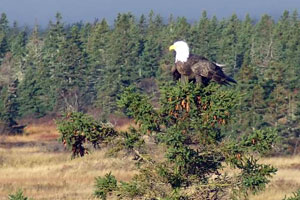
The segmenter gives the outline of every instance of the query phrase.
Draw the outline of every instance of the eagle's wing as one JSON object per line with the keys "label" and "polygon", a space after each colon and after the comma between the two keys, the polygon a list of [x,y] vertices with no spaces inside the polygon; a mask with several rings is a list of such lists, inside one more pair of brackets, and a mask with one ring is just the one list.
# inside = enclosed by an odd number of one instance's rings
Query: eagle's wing
{"label": "eagle's wing", "polygon": [[215,64],[216,63],[211,62],[205,58],[203,57],[193,56],[198,60],[196,63],[191,66],[192,70],[195,74],[195,75],[207,78],[207,79],[212,80],[220,84],[229,84],[229,82],[231,82],[235,83],[237,82],[233,79],[229,77],[223,72],[222,68]]}
{"label": "eagle's wing", "polygon": [[175,66],[178,72],[183,76],[183,75],[186,76],[190,76],[193,72],[191,68],[192,64],[191,66],[191,63],[187,62],[184,63],[179,61],[175,63]]}

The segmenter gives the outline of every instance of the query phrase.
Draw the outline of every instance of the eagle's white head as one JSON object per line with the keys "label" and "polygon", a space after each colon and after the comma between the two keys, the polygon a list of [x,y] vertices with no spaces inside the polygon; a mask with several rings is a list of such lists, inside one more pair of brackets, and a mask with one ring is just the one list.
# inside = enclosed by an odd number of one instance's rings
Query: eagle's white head
{"label": "eagle's white head", "polygon": [[172,44],[169,48],[170,51],[175,50],[176,53],[175,62],[181,61],[179,62],[186,62],[188,60],[189,54],[189,48],[187,43],[183,41],[179,41],[175,42],[173,45]]}

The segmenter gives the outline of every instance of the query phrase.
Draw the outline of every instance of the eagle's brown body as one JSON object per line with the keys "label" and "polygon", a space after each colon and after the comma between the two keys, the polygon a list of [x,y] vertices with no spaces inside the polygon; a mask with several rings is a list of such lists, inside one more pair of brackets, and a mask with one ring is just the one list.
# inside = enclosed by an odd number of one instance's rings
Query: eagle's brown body
{"label": "eagle's brown body", "polygon": [[183,82],[190,80],[196,81],[197,83],[201,83],[205,85],[209,84],[210,79],[220,84],[224,84],[227,85],[231,83],[229,82],[236,83],[236,81],[225,74],[220,66],[217,65],[217,64],[210,61],[204,57],[196,55],[191,54],[186,62],[182,62],[178,61],[175,63],[175,67],[173,67],[172,71],[174,78],[174,79],[178,80],[180,78]]}

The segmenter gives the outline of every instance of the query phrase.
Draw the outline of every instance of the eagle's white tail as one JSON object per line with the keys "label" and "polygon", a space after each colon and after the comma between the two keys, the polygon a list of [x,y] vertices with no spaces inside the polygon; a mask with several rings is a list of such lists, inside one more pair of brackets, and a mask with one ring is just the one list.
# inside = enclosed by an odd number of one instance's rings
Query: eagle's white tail
{"label": "eagle's white tail", "polygon": [[225,67],[227,65],[225,64],[213,63],[216,65],[220,67]]}

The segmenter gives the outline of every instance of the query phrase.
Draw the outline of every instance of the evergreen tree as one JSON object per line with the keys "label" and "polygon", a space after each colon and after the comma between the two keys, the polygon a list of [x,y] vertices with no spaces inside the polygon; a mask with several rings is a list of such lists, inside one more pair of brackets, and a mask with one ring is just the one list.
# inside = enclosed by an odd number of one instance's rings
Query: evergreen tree
{"label": "evergreen tree", "polygon": [[239,68],[243,65],[249,65],[251,61],[250,55],[251,53],[251,42],[252,44],[254,29],[253,31],[254,26],[253,25],[253,21],[250,17],[248,13],[243,21],[241,22],[241,26],[239,30],[237,30],[238,37],[237,50],[236,64]]}
{"label": "evergreen tree", "polygon": [[[163,51],[163,47],[161,35],[162,29],[163,27],[162,22],[160,16],[155,16],[153,11],[151,11],[149,15],[148,24],[146,24],[145,17],[141,18],[140,21],[139,25],[140,41],[141,49],[138,63],[139,65],[139,77],[142,78],[148,78],[157,76],[157,74],[159,67],[160,63],[159,62],[162,57]],[[143,23],[141,22],[144,21]]]}
{"label": "evergreen tree", "polygon": [[208,55],[210,48],[210,42],[211,42],[210,38],[212,34],[209,29],[210,23],[210,21],[207,16],[207,12],[203,10],[202,15],[202,16],[197,24],[192,27],[191,32],[191,39],[190,41],[191,45],[191,49],[193,49],[193,52],[196,54],[202,55],[206,57],[210,57]]}
{"label": "evergreen tree", "polygon": [[93,28],[92,27],[90,38],[89,36],[87,50],[89,57],[89,61],[91,65],[98,66],[97,68],[101,69],[101,67],[103,67],[108,64],[108,58],[109,58],[108,54],[109,36],[111,32],[108,24],[106,20],[104,18],[100,23],[96,23]]}
{"label": "evergreen tree", "polygon": [[224,26],[222,29],[222,34],[220,42],[220,47],[218,55],[218,62],[225,63],[228,67],[228,73],[231,74],[235,74],[237,71],[241,66],[241,64],[238,59],[239,59],[237,48],[238,40],[238,31],[239,31],[241,27],[241,23],[236,14],[233,14],[229,20],[225,22]]}
{"label": "evergreen tree", "polygon": [[92,99],[90,100],[94,101],[97,97],[97,89],[102,80],[101,80],[105,71],[105,67],[107,66],[109,58],[108,49],[109,41],[109,37],[111,33],[111,31],[107,22],[104,18],[100,23],[97,22],[91,29],[91,33],[89,37],[86,49],[89,68],[89,83],[91,84],[89,87],[89,91],[92,95]]}
{"label": "evergreen tree", "polygon": [[1,93],[1,97],[4,99],[1,99],[0,104],[1,108],[0,117],[0,134],[13,134],[22,132],[22,127],[19,129],[17,126],[16,128],[17,124],[16,119],[18,115],[17,91],[18,81],[18,80],[14,80],[9,84],[7,88],[2,88]]}
{"label": "evergreen tree", "polygon": [[49,110],[59,110],[58,100],[60,97],[60,92],[59,90],[60,82],[58,82],[58,78],[60,70],[62,57],[61,58],[62,53],[62,49],[66,39],[66,34],[64,30],[64,26],[62,22],[62,17],[60,13],[56,13],[56,22],[54,23],[50,22],[49,29],[46,34],[42,51],[42,65],[39,72],[39,81],[44,80],[39,83],[41,88],[41,92],[43,93],[43,99],[47,102]]}
{"label": "evergreen tree", "polygon": [[163,50],[163,48],[161,44],[159,43],[158,42],[156,37],[151,36],[150,35],[144,43],[144,48],[140,57],[139,58],[139,67],[140,65],[139,72],[139,77],[144,78],[146,78],[155,77],[159,67],[159,62],[161,58]]}
{"label": "evergreen tree", "polygon": [[125,14],[119,14],[115,22],[115,26],[110,38],[109,37],[108,54],[109,56],[107,64],[104,68],[101,68],[100,80],[98,84],[98,88],[97,103],[104,111],[104,113],[110,113],[116,109],[115,101],[118,94],[121,90],[123,86],[127,86],[133,83],[139,79],[138,66],[138,58],[140,51],[140,43],[138,26],[135,22],[135,17],[130,13]]}
{"label": "evergreen tree", "polygon": [[9,30],[8,21],[7,17],[5,13],[2,13],[0,19],[0,63],[2,62],[6,53],[9,49],[8,42],[8,36]]}
{"label": "evergreen tree", "polygon": [[[116,149],[124,148],[136,155],[140,172],[129,182],[118,183],[114,176],[110,174],[96,179],[96,196],[105,200],[109,195],[116,194],[119,198],[130,199],[138,198],[157,199],[235,199],[247,197],[249,192],[256,192],[264,188],[269,181],[268,177],[277,171],[271,165],[258,164],[258,160],[252,155],[265,153],[270,150],[276,139],[276,133],[270,130],[263,130],[255,131],[237,141],[231,141],[221,133],[220,128],[230,122],[231,109],[236,105],[234,92],[221,90],[218,86],[212,84],[205,88],[190,83],[183,85],[179,84],[164,87],[161,91],[160,107],[156,109],[150,104],[147,97],[138,93],[132,88],[128,88],[121,97],[119,103],[128,115],[133,117],[140,127],[136,129],[132,128],[126,133],[121,133],[113,140]],[[157,148],[151,147],[142,139],[145,134],[154,141]],[[224,172],[224,166],[239,170],[235,175],[230,175]],[[159,149],[164,152],[164,157],[157,158],[155,149]]]}
{"label": "evergreen tree", "polygon": [[60,96],[59,99],[63,109],[70,109],[73,111],[80,111],[83,107],[84,102],[87,106],[91,98],[87,92],[90,85],[89,83],[88,74],[89,70],[87,68],[86,56],[84,55],[83,48],[83,43],[80,38],[79,30],[77,26],[72,26],[70,34],[63,43],[61,50],[58,55],[60,59],[59,67],[57,67],[56,72],[56,84],[58,87],[58,91]]}
{"label": "evergreen tree", "polygon": [[240,93],[241,97],[239,100],[238,106],[236,112],[236,120],[234,124],[230,128],[229,132],[232,133],[234,129],[238,135],[243,134],[247,134],[258,128],[262,128],[264,123],[263,119],[263,115],[265,111],[266,104],[264,101],[265,96],[263,87],[258,83],[258,78],[255,72],[255,66],[249,65],[244,64],[240,70],[238,74],[238,84],[236,89],[238,93]]}
{"label": "evergreen tree", "polygon": [[138,35],[139,37],[138,27],[135,21],[135,17],[130,13],[125,14],[120,14],[118,15],[114,25],[114,30],[110,38],[109,47],[109,53],[110,57],[109,61],[109,65],[113,66],[114,65],[122,66],[125,68],[133,67],[137,64],[137,60],[139,53],[139,40]]}
{"label": "evergreen tree", "polygon": [[14,61],[14,68],[18,79],[21,80],[23,79],[25,67],[25,62],[26,48],[25,48],[27,41],[27,35],[25,31],[21,31],[11,40],[10,51],[12,54]]}
{"label": "evergreen tree", "polygon": [[257,65],[258,71],[259,73],[263,73],[264,70],[274,56],[274,41],[273,36],[274,22],[270,16],[268,15],[263,15],[258,23],[256,24],[254,33],[253,38],[254,38],[251,45],[251,62],[255,65]]}
{"label": "evergreen tree", "polygon": [[44,84],[42,80],[39,80],[40,76],[39,72],[41,71],[42,63],[42,53],[43,43],[39,35],[38,27],[36,25],[34,29],[30,36],[25,48],[26,54],[24,60],[24,76],[19,85],[18,90],[19,116],[23,117],[26,116],[30,116],[39,117],[44,116],[47,112],[51,111],[51,107],[49,111],[48,103],[44,99],[44,95],[42,91],[42,85]]}

